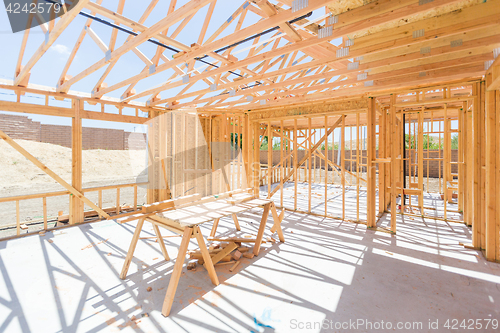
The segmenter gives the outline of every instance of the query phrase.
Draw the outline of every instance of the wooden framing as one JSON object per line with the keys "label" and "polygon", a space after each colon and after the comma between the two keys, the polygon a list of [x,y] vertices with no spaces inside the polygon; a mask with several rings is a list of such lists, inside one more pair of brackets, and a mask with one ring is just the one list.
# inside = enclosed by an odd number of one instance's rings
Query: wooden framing
{"label": "wooden framing", "polygon": [[391,207],[391,222],[390,224],[392,233],[396,233],[397,228],[396,225],[397,197],[397,181],[399,172],[399,168],[398,157],[401,158],[401,155],[398,155],[397,137],[398,135],[396,124],[397,119],[396,116],[396,107],[395,109],[396,96],[391,94],[390,118],[391,116],[391,139],[392,143],[391,148]]}
{"label": "wooden framing", "polygon": [[[167,16],[150,26],[144,24],[156,6],[157,0],[145,6],[143,13],[137,21],[122,14],[126,1],[120,1],[118,8],[106,8],[106,3],[82,1],[68,14],[58,19],[47,39],[23,66],[23,62],[29,31],[25,34],[16,68],[15,87],[26,86],[32,70],[36,69],[37,62],[81,10],[85,8],[102,20],[110,20],[133,32],[122,45],[116,45],[118,29],[112,29],[112,37],[108,44],[89,27],[98,23],[89,17],[78,37],[77,41],[56,85],[54,93],[63,96],[67,95],[71,86],[103,67],[105,72],[90,92],[90,98],[98,101],[119,88],[127,87],[121,102],[129,103],[146,96],[150,105],[174,108],[193,106],[206,110],[217,108],[248,110],[260,109],[259,102],[265,99],[270,103],[278,105],[330,98],[334,92],[339,96],[362,95],[374,90],[366,87],[356,80],[357,71],[345,69],[350,58],[360,58],[358,71],[370,70],[368,80],[373,80],[375,89],[389,88],[395,79],[409,86],[440,81],[461,69],[461,75],[480,75],[485,71],[482,62],[492,60],[491,50],[499,45],[497,36],[500,10],[498,0],[468,6],[465,1],[443,0],[422,4],[412,0],[401,1],[396,4],[386,0],[374,4],[345,6],[352,9],[339,13],[337,23],[331,24],[327,14],[312,22],[301,16],[323,7],[330,11],[331,2],[324,0],[309,1],[308,6],[292,12],[289,2],[272,4],[264,0],[254,4],[244,3],[209,37],[205,38],[208,27],[213,19],[216,0],[196,0],[179,7],[172,0]],[[96,50],[105,53],[103,58],[79,73],[69,75],[72,62],[81,50],[80,45],[86,36],[92,39]],[[119,71],[118,59],[130,51],[135,53],[143,63],[128,78],[109,86],[103,81],[114,71]],[[180,40],[176,38],[196,13],[208,6],[208,14],[202,25],[197,42]],[[284,32],[283,36],[256,36],[248,54],[244,59],[237,59],[238,47],[233,45],[262,31],[274,27]],[[133,87],[146,78],[165,72],[170,72],[168,81],[159,87],[148,88],[136,94]],[[336,53],[341,47],[334,46],[328,41],[347,36],[356,40],[349,48],[349,54],[338,57]],[[185,89],[175,97],[157,98],[164,91],[181,86],[192,87],[198,80],[208,85],[192,91]],[[152,38],[158,40],[156,55],[151,59],[138,49]],[[233,102],[220,95],[206,96],[215,82],[217,91],[224,93],[235,90]],[[498,86],[498,60],[491,68],[492,77],[488,90]],[[198,69],[195,64],[197,58],[206,56],[212,59],[206,71]],[[258,23],[248,25],[246,14],[250,10],[263,18]],[[398,27],[392,28],[394,22],[401,22],[409,17],[427,17]],[[333,28],[331,35],[318,38],[318,27]],[[423,46],[438,50],[429,55],[420,53]],[[226,31],[232,21],[239,19],[234,32]],[[412,31],[425,30],[424,36],[412,36]],[[228,72],[240,72],[232,81],[228,79]],[[168,33],[169,27],[180,22],[175,32]],[[450,41],[462,40],[460,45],[450,47]],[[367,34],[365,30],[380,27],[375,33]],[[416,78],[423,70],[428,71],[426,77]],[[281,38],[287,42],[283,46],[277,43]],[[190,79],[186,82],[180,78],[187,75]],[[185,65],[188,69],[187,74],[180,67]],[[275,45],[271,49],[265,48],[266,44]],[[254,97],[252,101],[245,99],[250,95]],[[224,31],[225,37],[216,39]],[[292,75],[285,81],[284,75]]]}
{"label": "wooden framing", "polygon": [[375,161],[376,157],[375,155],[376,145],[375,141],[376,137],[375,132],[376,115],[375,106],[375,99],[371,97],[367,105],[369,105],[367,113],[367,133],[368,137],[367,158],[367,178],[368,182],[367,187],[367,224],[369,228],[374,228],[376,224],[375,216],[376,218],[376,192],[376,168]]}
{"label": "wooden framing", "polygon": [[[77,191],[81,192],[83,187],[82,180],[82,128],[82,120],[80,116],[80,112],[83,103],[79,100],[75,100],[74,105],[75,115],[72,120],[72,185]],[[70,195],[70,224],[79,223],[83,222],[84,218],[84,209],[83,202],[73,195]],[[117,205],[117,213],[119,213],[119,209]]]}
{"label": "wooden framing", "polygon": [[497,185],[497,177],[498,173],[497,158],[498,150],[497,146],[498,142],[497,138],[499,128],[497,118],[499,111],[498,103],[500,102],[498,91],[491,90],[485,92],[485,122],[486,130],[485,134],[487,139],[485,149],[485,177],[486,175],[485,184],[485,205],[486,209],[485,220],[485,248],[486,258],[490,260],[499,260],[499,226],[497,210],[498,210],[497,201],[498,192]]}
{"label": "wooden framing", "polygon": [[[217,0],[195,0],[178,7],[175,0],[170,2],[167,15],[147,26],[158,1],[147,3],[137,19],[125,16],[126,1],[120,0],[116,9],[103,2],[80,1],[69,13],[40,28],[47,33],[47,40],[36,48],[27,48],[32,28],[24,33],[13,80],[0,80],[0,89],[15,95],[15,100],[0,100],[0,110],[72,118],[72,177],[69,185],[3,132],[0,137],[63,186],[70,197],[69,224],[84,223],[84,204],[107,219],[110,213],[102,207],[102,189],[97,204],[86,198],[82,182],[82,119],[88,119],[152,125],[148,134],[149,163],[152,167],[148,176],[148,203],[161,202],[176,197],[192,194],[193,188],[208,195],[249,187],[257,198],[262,191],[288,209],[364,223],[371,229],[378,230],[378,217],[390,212],[390,224],[386,231],[397,233],[397,213],[432,217],[426,203],[426,195],[430,190],[430,163],[438,164],[438,192],[444,196],[442,216],[432,216],[447,221],[463,221],[472,228],[473,247],[484,250],[488,260],[500,260],[500,202],[496,195],[496,184],[500,178],[499,92],[500,82],[500,37],[500,0],[472,4],[457,0],[438,0],[423,3],[415,0],[390,1],[384,0],[340,10],[335,20],[330,19],[331,1],[309,0],[307,7],[292,11],[291,1],[266,1],[242,2],[227,21],[216,23]],[[75,33],[75,44],[56,82],[47,82],[49,87],[32,84],[31,73],[37,70],[41,59],[82,9],[109,23],[111,39],[105,42],[98,34],[97,21],[88,17],[82,30]],[[102,58],[79,72],[72,71],[73,60],[83,52],[80,46],[86,37],[92,39],[92,47]],[[180,37],[193,17],[203,9],[208,10],[195,41],[187,41]],[[120,59],[127,54],[137,55],[139,66],[125,70],[125,77],[111,84],[114,73],[120,71]],[[175,153],[188,150],[204,139],[208,155],[195,148],[192,165]],[[70,91],[72,85],[91,79],[99,69],[104,73],[83,92]],[[328,206],[331,185],[338,186],[338,211]],[[39,197],[47,230],[47,193]],[[123,44],[119,45],[118,30],[114,24],[130,31]],[[147,87],[148,78],[161,76],[168,78],[161,84]],[[301,206],[297,194],[305,185],[307,208]],[[120,214],[120,187],[116,187],[115,214]],[[156,40],[154,55],[147,55],[143,47]],[[324,9],[328,13],[309,20],[308,12]],[[429,148],[432,135],[436,137],[437,158]],[[56,106],[52,99],[71,101],[68,107]],[[16,197],[16,227],[19,235],[19,201]],[[261,155],[260,147],[266,136],[269,148]],[[46,101],[36,104],[26,95],[35,95]],[[261,16],[257,23],[248,23],[250,15]],[[339,38],[350,43],[335,45],[330,42]],[[315,183],[325,187],[321,194],[315,191]],[[158,120],[163,115],[171,115],[171,122]],[[273,152],[273,141],[279,142],[279,151]],[[316,210],[318,197],[322,198],[320,213]],[[112,97],[120,88],[123,93],[120,98]],[[137,185],[133,206],[137,209]],[[170,131],[174,136],[168,140],[164,134]],[[288,190],[293,192],[293,199],[287,200]],[[189,125],[196,124],[190,137]],[[259,34],[269,28],[270,34]]]}

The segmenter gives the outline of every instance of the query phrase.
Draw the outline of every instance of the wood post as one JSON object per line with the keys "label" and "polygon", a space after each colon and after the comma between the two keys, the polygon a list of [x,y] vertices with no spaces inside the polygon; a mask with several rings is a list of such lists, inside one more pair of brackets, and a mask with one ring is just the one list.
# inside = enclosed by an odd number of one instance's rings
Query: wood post
{"label": "wood post", "polygon": [[[324,153],[325,157],[324,163],[325,173],[324,185],[325,187],[324,192],[325,200],[325,215],[327,215],[328,197],[328,168],[329,166],[327,162],[328,162],[329,149],[328,144],[328,136],[325,141],[325,149]],[[324,128],[326,134],[328,131],[328,116],[325,116],[324,121]],[[334,139],[332,142],[332,156],[333,154],[333,144]]]}
{"label": "wood post", "polygon": [[469,103],[465,102],[463,110],[463,123],[461,127],[462,133],[462,137],[460,142],[462,145],[463,160],[462,167],[463,179],[462,179],[463,209],[463,213],[464,221],[469,227],[471,222],[470,216],[471,212],[470,207],[470,197],[472,190],[470,185],[470,181],[471,177],[468,173],[469,167],[472,165],[469,159],[471,150],[469,146],[470,146],[470,120],[469,116],[470,116],[468,109],[469,109]]}
{"label": "wood post", "polygon": [[[81,100],[77,99],[73,101],[74,115],[72,119],[72,172],[72,185],[75,190],[82,192],[83,187],[82,182],[82,119],[80,115],[80,112],[83,107]],[[84,203],[78,198],[71,194],[70,199],[70,209],[69,222],[70,224],[81,223],[84,221]]]}
{"label": "wood post", "polygon": [[485,247],[486,259],[491,261],[498,260],[499,235],[497,221],[497,178],[496,161],[497,149],[496,145],[498,132],[497,123],[496,91],[486,91],[485,95],[486,101],[485,111],[486,131],[486,170],[486,182],[485,186],[486,202],[486,242]]}
{"label": "wood post", "polygon": [[257,122],[255,122],[253,127],[254,131],[253,140],[253,149],[254,157],[252,165],[253,173],[253,185],[254,195],[257,199],[259,197],[260,187],[260,124]]}
{"label": "wood post", "polygon": [[47,230],[47,204],[46,197],[43,197],[43,227],[44,225],[43,230]]}
{"label": "wood post", "polygon": [[473,84],[473,95],[477,97],[473,102],[469,102],[469,107],[466,111],[464,116],[465,122],[465,132],[464,136],[465,144],[465,170],[464,170],[466,185],[464,190],[466,199],[465,212],[465,221],[468,226],[472,226],[474,219],[473,199],[474,197],[474,154],[475,150],[473,144],[473,117],[475,105],[478,103],[477,90],[477,84]]}
{"label": "wood post", "polygon": [[[393,146],[392,135],[392,117],[390,111],[390,105],[386,112],[386,138],[385,142],[386,146],[386,157],[390,159],[391,155],[391,150]],[[391,182],[391,164],[389,163],[385,168],[385,176],[386,182],[385,180],[386,191],[385,208],[387,211],[388,207],[391,202],[391,193],[389,189]]]}
{"label": "wood post", "polygon": [[376,165],[375,161],[376,147],[376,136],[375,125],[376,121],[375,98],[370,97],[368,102],[367,119],[367,194],[367,224],[370,229],[376,227]]}
{"label": "wood post", "polygon": [[[297,120],[295,117],[294,121],[293,144],[293,165],[292,163],[293,169],[294,189],[294,193],[297,194],[298,178],[298,167],[299,167],[297,162],[298,160],[298,147],[297,126]],[[294,195],[294,210],[297,210],[297,195]]]}
{"label": "wood post", "polygon": [[268,193],[272,192],[271,191],[273,179],[272,180],[273,152],[273,135],[271,126],[271,122],[268,122],[267,126],[268,148],[267,168],[268,184]]}
{"label": "wood post", "polygon": [[500,241],[499,237],[500,227],[500,202],[497,183],[500,179],[500,95],[499,91],[486,91],[485,82],[474,84],[473,90],[476,97],[473,107],[472,127],[473,135],[473,177],[472,212],[468,215],[472,220],[472,243],[473,247],[484,251],[486,259],[492,261],[500,261]]}
{"label": "wood post", "polygon": [[120,212],[120,188],[117,188],[116,201],[116,214],[118,215]]}
{"label": "wood post", "polygon": [[405,207],[406,203],[406,198],[404,194],[404,187],[406,180],[406,170],[405,166],[406,150],[406,146],[405,129],[406,121],[402,108],[400,114],[398,125],[397,146],[400,150],[400,153],[398,157],[398,165],[400,188],[400,201],[401,213],[404,212]]}
{"label": "wood post", "polygon": [[161,163],[156,162],[157,165],[155,166],[157,181],[156,186],[158,190],[157,196],[159,201],[167,200],[171,198],[171,195],[168,181],[170,181],[166,174],[162,177],[163,169],[164,164],[167,159],[167,141],[166,134],[172,130],[169,128],[167,123],[168,115],[162,114],[157,117],[158,118],[157,129],[158,133],[155,133],[155,143],[158,150],[157,155]]}
{"label": "wood post", "polygon": [[[495,130],[496,136],[496,145],[495,149],[496,161],[496,166],[495,170],[496,174],[496,182],[500,181],[500,89],[496,89],[496,103],[495,101],[496,108],[496,119],[495,124],[496,128]],[[495,204],[496,212],[496,218],[495,241],[496,241],[495,248],[495,259],[497,262],[500,261],[500,195],[498,195],[498,184],[497,186],[497,190],[492,192],[494,193],[493,198],[496,198],[496,206]],[[500,74],[500,68],[497,67],[497,73]]]}
{"label": "wood post", "polygon": [[252,156],[251,151],[251,142],[252,142],[250,134],[251,132],[248,113],[245,113],[243,118],[242,141],[243,162],[244,164],[244,173],[242,181],[242,188],[249,188],[249,182],[248,182],[250,175],[250,157]]}
{"label": "wood post", "polygon": [[360,145],[361,147],[361,138],[360,115],[358,112],[356,115],[356,172],[356,221],[360,221],[359,213],[360,211],[360,170],[362,170],[360,166],[361,161],[360,154],[362,151]]}
{"label": "wood post", "polygon": [[280,140],[280,163],[281,163],[279,175],[280,185],[281,189],[280,194],[280,206],[283,206],[284,186],[283,180],[284,180],[285,161],[284,160],[284,145],[288,145],[288,143],[285,139],[284,126],[283,120],[281,120],[280,123],[280,131],[281,135]]}
{"label": "wood post", "polygon": [[20,235],[20,204],[19,200],[16,200],[16,234],[19,235]]}
{"label": "wood post", "polygon": [[418,148],[417,146],[418,152],[418,167],[417,165],[418,171],[418,187],[421,192],[418,198],[418,205],[419,205],[422,216],[424,213],[423,205],[424,207],[423,197],[424,193],[423,188],[423,152],[424,148],[423,139],[423,120],[424,106],[418,114]]}
{"label": "wood post", "polygon": [[396,95],[391,95],[390,115],[391,119],[391,139],[392,143],[391,150],[391,199],[391,231],[396,234],[397,201],[396,193],[396,189],[398,169],[397,167],[399,163],[397,159],[398,155],[398,150],[397,141],[398,133],[396,125],[396,110],[395,106],[396,100]]}
{"label": "wood post", "polygon": [[459,130],[458,137],[458,208],[459,212],[464,212],[464,178],[464,145],[465,123],[465,119],[464,114],[466,109],[467,103],[463,103],[464,107],[458,110],[459,119],[458,120],[458,132]]}
{"label": "wood post", "polygon": [[444,219],[447,220],[447,206],[449,198],[448,197],[448,178],[449,172],[448,174],[449,162],[450,162],[448,158],[449,156],[448,152],[451,148],[448,143],[449,143],[449,139],[448,122],[449,124],[447,113],[447,105],[445,102],[444,107],[444,128],[443,151],[443,180],[444,202]]}
{"label": "wood post", "polygon": [[150,112],[149,117],[150,119],[148,123],[147,147],[148,151],[148,180],[147,201],[149,204],[160,201],[159,196],[158,186],[160,183],[159,171],[160,173],[159,165],[160,164],[156,162],[159,157],[157,154],[156,147],[158,132],[158,117],[155,118],[156,114],[155,112]]}
{"label": "wood post", "polygon": [[[378,194],[379,202],[379,213],[382,214],[386,209],[387,204],[386,201],[386,180],[385,175],[386,163],[378,163],[378,170],[379,196]],[[387,158],[386,153],[386,110],[382,108],[381,112],[381,116],[379,118],[379,145],[378,143],[379,158]]]}
{"label": "wood post", "polygon": [[345,220],[345,184],[346,186],[345,177],[345,115],[341,115],[341,136],[339,143],[340,147],[339,148],[341,152],[341,175],[342,195],[342,220]]}
{"label": "wood post", "polygon": [[479,133],[480,137],[479,141],[480,157],[480,183],[478,191],[480,196],[480,207],[479,207],[481,226],[481,239],[482,249],[485,249],[486,245],[486,193],[485,189],[486,183],[486,137],[485,118],[486,110],[485,112],[486,104],[485,92],[486,90],[485,83],[484,80],[481,84],[481,100],[479,120]]}
{"label": "wood post", "polygon": [[[308,168],[308,174],[305,179],[308,179],[308,212],[311,212],[312,204],[312,198],[311,194],[312,186],[312,179],[311,175],[312,169],[312,152],[313,148],[312,135],[312,126],[311,121],[312,123],[311,117],[308,117],[308,138],[309,136],[308,144],[307,146],[309,151],[308,154],[307,164],[306,164]],[[327,135],[326,133],[325,136]]]}

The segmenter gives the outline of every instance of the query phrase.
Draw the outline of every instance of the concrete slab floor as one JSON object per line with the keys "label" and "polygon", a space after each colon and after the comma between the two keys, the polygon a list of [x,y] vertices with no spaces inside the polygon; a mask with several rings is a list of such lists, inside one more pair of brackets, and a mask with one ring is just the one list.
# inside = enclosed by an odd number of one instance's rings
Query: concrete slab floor
{"label": "concrete slab floor", "polygon": [[[471,232],[465,225],[427,219],[399,219],[397,236],[368,230],[364,225],[287,212],[283,224],[286,243],[263,243],[263,251],[255,259],[244,259],[235,272],[229,272],[230,264],[216,268],[221,284],[216,287],[212,285],[205,270],[199,266],[196,271],[183,271],[171,314],[167,319],[161,315],[161,309],[174,261],[164,262],[157,242],[146,239],[140,240],[126,281],[118,278],[133,231],[134,223],[120,225],[113,221],[105,221],[7,241],[0,242],[0,332],[316,332],[450,332],[444,326],[449,319],[450,327],[457,319],[459,332],[469,331],[459,326],[465,318],[467,328],[473,320],[483,325],[477,332],[494,332],[494,320],[485,328],[488,319],[500,320],[500,264],[486,262],[477,251],[463,248],[458,242],[470,242]],[[240,215],[241,232],[255,234],[262,210]],[[176,258],[180,237],[167,237],[165,241],[171,258]],[[232,220],[227,219],[220,223],[219,234],[234,235]],[[154,236],[152,229],[147,223],[140,237]],[[211,224],[202,228],[203,235],[208,235]],[[397,329],[398,322],[409,328]],[[190,249],[198,247],[193,240]],[[173,235],[164,229],[163,235]],[[273,224],[270,216],[268,228]]]}

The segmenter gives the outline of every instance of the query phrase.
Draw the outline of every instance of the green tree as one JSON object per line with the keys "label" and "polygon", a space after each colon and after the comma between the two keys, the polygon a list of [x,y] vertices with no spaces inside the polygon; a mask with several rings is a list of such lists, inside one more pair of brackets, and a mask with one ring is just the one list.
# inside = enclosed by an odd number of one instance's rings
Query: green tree
{"label": "green tree", "polygon": [[452,134],[451,141],[451,149],[456,149],[454,150],[458,149],[458,134],[454,134],[453,136]]}
{"label": "green tree", "polygon": [[[438,139],[437,141],[435,137],[425,134],[423,136],[423,148],[426,149],[428,148],[432,150],[442,149],[443,147],[443,143],[439,144]],[[406,149],[413,149],[417,148],[417,136],[412,136],[410,141],[410,137],[408,133],[405,136],[405,143]]]}
{"label": "green tree", "polygon": [[240,149],[242,149],[242,133],[239,134],[239,135],[236,133],[230,133],[230,139],[232,148],[233,147],[239,146]]}
{"label": "green tree", "polygon": [[[268,150],[268,136],[264,136],[261,143],[260,150]],[[281,141],[275,141],[277,142],[273,143],[273,150],[280,150],[281,148]],[[288,145],[288,140],[285,139],[284,148],[285,149],[287,149]]]}
{"label": "green tree", "polygon": [[[331,142],[329,142],[328,145],[328,150],[332,150],[332,148],[336,150],[338,149],[338,143],[334,143],[333,146]],[[320,147],[321,150],[325,150],[325,144],[323,143]]]}

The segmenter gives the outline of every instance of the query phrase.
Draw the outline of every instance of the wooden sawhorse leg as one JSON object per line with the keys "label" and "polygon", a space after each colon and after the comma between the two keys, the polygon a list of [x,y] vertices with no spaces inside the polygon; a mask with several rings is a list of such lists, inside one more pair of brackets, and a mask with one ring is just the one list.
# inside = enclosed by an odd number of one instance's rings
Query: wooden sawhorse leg
{"label": "wooden sawhorse leg", "polygon": [[256,256],[258,256],[260,249],[263,236],[266,224],[270,209],[271,203],[269,203],[264,206],[264,210],[260,224],[254,247],[253,254]]}
{"label": "wooden sawhorse leg", "polygon": [[[285,209],[283,209],[279,215],[279,219],[280,223],[282,222],[284,217]],[[272,233],[276,232],[277,226],[278,225],[274,224],[270,231],[272,232],[270,233]],[[276,207],[275,208],[276,210]]]}
{"label": "wooden sawhorse leg", "polygon": [[159,244],[163,255],[165,260],[168,261],[170,260],[168,253],[166,248],[162,237],[161,232],[156,224],[153,224],[153,228],[155,233],[157,237],[157,240]]}
{"label": "wooden sawhorse leg", "polygon": [[232,214],[232,216],[235,226],[238,231],[242,231],[241,230],[238,219],[236,214],[234,214],[236,213]]}
{"label": "wooden sawhorse leg", "polygon": [[212,227],[210,235],[212,237],[214,237],[217,229],[218,225],[220,219],[219,218],[215,218],[217,219],[214,219],[213,227]]}
{"label": "wooden sawhorse leg", "polygon": [[141,218],[138,222],[131,242],[126,257],[120,276],[120,279],[125,279],[136,247],[144,222],[145,218]]}
{"label": "wooden sawhorse leg", "polygon": [[169,315],[171,310],[179,280],[181,275],[190,239],[193,234],[196,238],[205,263],[205,267],[213,284],[217,286],[219,283],[212,260],[209,253],[198,225],[193,227],[186,227],[184,231],[182,239],[177,258],[174,265],[173,271],[171,275],[163,305],[162,313],[165,317]]}
{"label": "wooden sawhorse leg", "polygon": [[195,225],[194,230],[195,236],[197,240],[204,262],[204,267],[206,268],[210,278],[212,282],[215,286],[219,285],[219,281],[217,276],[215,270],[210,254],[206,246],[203,236],[199,227]]}
{"label": "wooden sawhorse leg", "polygon": [[[214,221],[213,226],[211,230],[210,236],[213,237],[215,236],[218,225],[220,219],[219,218],[215,218]],[[236,214],[232,214],[232,217],[236,228],[239,232],[241,229],[238,219]]]}
{"label": "wooden sawhorse leg", "polygon": [[181,243],[171,276],[164,301],[162,309],[162,314],[167,317],[170,313],[171,309],[174,299],[179,280],[181,275],[190,239],[193,233],[193,228],[189,227],[185,227]]}
{"label": "wooden sawhorse leg", "polygon": [[282,213],[283,216],[279,216],[277,212],[276,207],[274,203],[271,203],[271,211],[273,216],[274,224],[272,228],[271,227],[271,232],[277,231],[279,238],[281,242],[285,242],[284,236],[283,233],[281,226],[281,222],[283,218],[284,214],[284,210]]}

